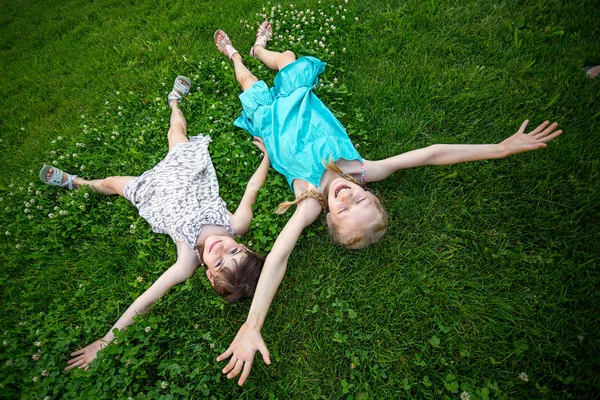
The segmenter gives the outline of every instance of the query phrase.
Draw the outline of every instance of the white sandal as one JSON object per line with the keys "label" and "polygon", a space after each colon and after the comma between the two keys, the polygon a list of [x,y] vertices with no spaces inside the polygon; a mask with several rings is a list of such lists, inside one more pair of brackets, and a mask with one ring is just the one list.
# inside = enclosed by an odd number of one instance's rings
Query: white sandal
{"label": "white sandal", "polygon": [[[69,190],[73,190],[73,180],[78,177],[75,175],[68,174],[57,168],[53,166],[44,165],[40,171],[39,175],[41,180],[48,185],[67,188]],[[47,177],[48,172],[52,167],[53,171],[49,179]],[[67,176],[67,180],[63,183],[63,177],[65,175]]]}
{"label": "white sandal", "polygon": [[191,87],[191,80],[184,76],[178,76],[174,82],[173,90],[169,93],[168,98],[168,103],[172,100],[177,100],[179,103],[183,98],[184,96],[188,94]]}
{"label": "white sandal", "polygon": [[232,43],[228,36],[224,31],[219,29],[215,32],[214,37],[214,41],[216,45],[220,52],[228,56],[229,59],[231,60],[234,54],[239,53],[232,45]]}
{"label": "white sandal", "polygon": [[250,55],[255,57],[254,52],[256,46],[260,45],[266,48],[267,42],[271,40],[273,32],[272,31],[272,27],[269,21],[263,21],[259,27],[257,31],[255,43],[250,50]]}

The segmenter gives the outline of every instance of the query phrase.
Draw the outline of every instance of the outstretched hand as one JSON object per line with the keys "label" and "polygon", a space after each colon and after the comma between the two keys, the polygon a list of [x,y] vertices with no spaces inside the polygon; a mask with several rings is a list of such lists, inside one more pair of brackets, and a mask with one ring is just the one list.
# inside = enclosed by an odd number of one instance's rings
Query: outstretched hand
{"label": "outstretched hand", "polygon": [[558,125],[556,122],[549,125],[549,121],[545,121],[532,131],[528,133],[525,133],[525,129],[530,120],[525,120],[522,124],[518,132],[500,143],[507,150],[507,156],[523,152],[540,149],[546,147],[548,142],[562,134],[562,130],[554,131]]}
{"label": "outstretched hand", "polygon": [[68,361],[69,366],[65,367],[65,372],[76,367],[83,369],[86,371],[89,369],[89,365],[97,356],[97,352],[104,348],[108,344],[102,340],[97,340],[89,345],[72,353],[71,352],[72,359]]}
{"label": "outstretched hand", "polygon": [[258,147],[261,152],[266,156],[268,156],[266,149],[264,145],[263,139],[257,136],[254,136],[253,139],[253,144],[257,147]]}
{"label": "outstretched hand", "polygon": [[234,378],[242,372],[242,374],[238,382],[239,386],[243,385],[250,373],[255,353],[258,349],[262,355],[264,361],[267,365],[271,364],[269,352],[263,340],[259,330],[249,326],[248,323],[244,323],[229,347],[224,353],[217,357],[217,361],[221,361],[226,359],[231,356],[229,363],[223,368],[222,372],[227,375],[228,380]]}

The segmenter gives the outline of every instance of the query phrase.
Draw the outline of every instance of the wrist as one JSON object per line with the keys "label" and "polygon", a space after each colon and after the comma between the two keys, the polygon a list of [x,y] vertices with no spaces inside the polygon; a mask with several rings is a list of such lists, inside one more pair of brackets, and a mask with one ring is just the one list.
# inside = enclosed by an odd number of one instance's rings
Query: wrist
{"label": "wrist", "polygon": [[503,142],[496,144],[497,150],[498,158],[504,158],[510,155],[510,152],[507,145]]}

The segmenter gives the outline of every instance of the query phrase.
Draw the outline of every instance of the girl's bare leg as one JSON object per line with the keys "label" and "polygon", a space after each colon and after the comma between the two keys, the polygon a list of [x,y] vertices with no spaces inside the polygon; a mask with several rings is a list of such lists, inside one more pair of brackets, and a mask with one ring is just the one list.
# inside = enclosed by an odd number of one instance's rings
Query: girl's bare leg
{"label": "girl's bare leg", "polygon": [[[125,184],[136,177],[132,176],[113,176],[102,179],[88,180],[77,176],[73,181],[73,187],[78,188],[82,186],[90,186],[95,191],[104,195],[118,195],[122,196]],[[53,168],[50,168],[47,173],[46,180],[49,181],[53,172]],[[66,173],[63,177],[63,183],[67,181]]]}
{"label": "girl's bare leg", "polygon": [[179,107],[179,101],[175,100],[170,100],[169,105],[171,109],[170,126],[168,133],[168,138],[169,150],[171,150],[173,146],[179,143],[186,143],[190,141],[187,137],[187,123],[183,115],[182,111]]}
{"label": "girl's bare leg", "polygon": [[[186,143],[190,141],[187,137],[187,123],[185,119],[182,111],[179,107],[179,100],[175,99],[171,99],[169,102],[169,107],[171,108],[170,127],[168,132],[168,136],[169,150],[175,145],[179,143]],[[188,83],[180,79],[180,83],[184,85]],[[174,86],[173,90],[178,92]]]}
{"label": "girl's bare leg", "polygon": [[296,61],[296,55],[291,51],[286,51],[282,53],[268,50],[262,45],[259,44],[254,46],[254,56],[265,64],[269,68],[273,70],[280,70],[287,65],[295,61]]}
{"label": "girl's bare leg", "polygon": [[236,79],[241,86],[244,91],[250,88],[258,80],[247,68],[243,63],[242,57],[239,53],[235,53],[231,58],[234,68]]}

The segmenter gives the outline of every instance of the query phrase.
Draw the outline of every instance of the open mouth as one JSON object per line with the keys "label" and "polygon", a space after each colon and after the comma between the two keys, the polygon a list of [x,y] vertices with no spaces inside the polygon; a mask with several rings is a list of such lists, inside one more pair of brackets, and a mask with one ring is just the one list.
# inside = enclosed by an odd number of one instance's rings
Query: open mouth
{"label": "open mouth", "polygon": [[345,190],[351,189],[350,186],[347,185],[342,183],[343,184],[338,185],[335,190],[334,193],[334,197],[337,198],[340,193]]}

